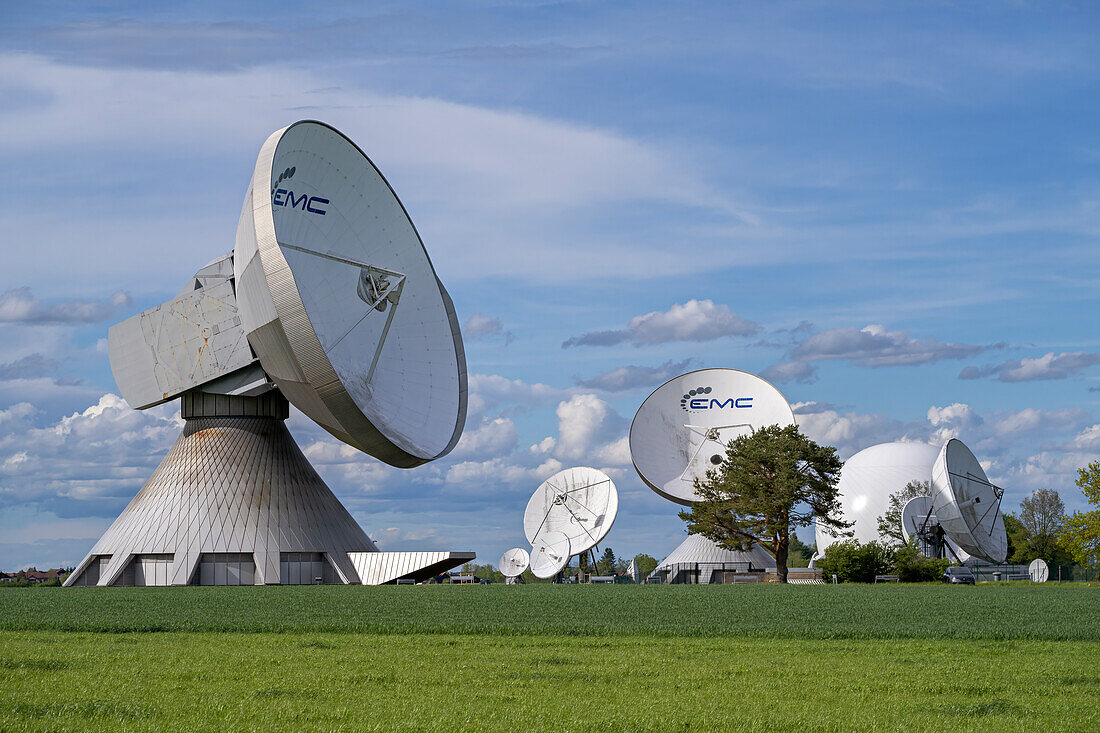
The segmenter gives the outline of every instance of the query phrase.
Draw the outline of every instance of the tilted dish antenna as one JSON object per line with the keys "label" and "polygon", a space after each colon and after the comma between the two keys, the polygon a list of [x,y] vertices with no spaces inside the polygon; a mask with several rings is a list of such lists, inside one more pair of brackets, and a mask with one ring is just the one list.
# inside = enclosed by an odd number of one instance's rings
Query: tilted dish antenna
{"label": "tilted dish antenna", "polygon": [[563,533],[553,530],[542,532],[532,547],[530,567],[534,575],[541,579],[552,578],[560,572],[568,562],[572,554],[568,537]]}
{"label": "tilted dish antenna", "polygon": [[292,404],[340,440],[396,467],[413,467],[447,454],[455,446],[465,424],[468,376],[456,312],[405,209],[377,168],[355,144],[331,126],[306,120],[272,134],[261,149],[238,226],[233,265],[242,327],[264,370]]}
{"label": "tilted dish antenna", "polygon": [[508,550],[500,557],[499,566],[501,573],[507,578],[514,578],[522,574],[530,566],[530,556],[526,549],[516,547]]}
{"label": "tilted dish antenna", "polygon": [[1000,506],[1004,491],[989,481],[979,461],[963,442],[953,438],[945,443],[933,468],[931,478],[933,507],[937,518],[947,537],[967,552],[993,563],[1004,562],[1007,552],[1007,537]]}
{"label": "tilted dish antenna", "polygon": [[766,426],[795,424],[793,412],[783,395],[772,385],[760,377],[736,369],[711,368],[685,373],[670,380],[656,389],[640,406],[630,426],[629,445],[634,466],[642,480],[654,491],[668,500],[687,506],[698,499],[692,482],[721,463],[731,442],[738,437]]}
{"label": "tilted dish antenna", "polygon": [[931,496],[917,496],[907,502],[902,510],[902,531],[904,539],[908,542],[915,537],[922,553],[930,557],[945,557],[964,563],[970,558],[970,554],[957,545],[941,528],[935,514]]}
{"label": "tilted dish antenna", "polygon": [[1042,559],[1034,559],[1029,565],[1028,571],[1031,582],[1043,583],[1047,581],[1049,577],[1049,568],[1046,562]]}
{"label": "tilted dish antenna", "polygon": [[559,532],[568,538],[570,553],[580,554],[594,547],[608,534],[617,516],[618,504],[617,490],[610,477],[598,470],[586,467],[576,467],[563,470],[543,482],[535,491],[529,501],[524,514],[524,532],[533,546],[548,532]]}

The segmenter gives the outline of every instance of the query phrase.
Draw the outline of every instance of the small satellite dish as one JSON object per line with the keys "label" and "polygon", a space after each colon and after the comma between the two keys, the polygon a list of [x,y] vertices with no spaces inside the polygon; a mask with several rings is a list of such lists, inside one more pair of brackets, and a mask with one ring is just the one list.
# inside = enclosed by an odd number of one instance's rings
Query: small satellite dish
{"label": "small satellite dish", "polygon": [[411,468],[445,455],[455,446],[465,424],[468,376],[456,312],[405,209],[378,169],[355,144],[328,124],[304,120],[271,134],[261,149],[238,225],[233,261],[240,324],[261,365],[290,402],[340,440],[393,466]]}
{"label": "small satellite dish", "polygon": [[524,548],[513,548],[506,551],[500,559],[499,566],[501,573],[508,578],[513,578],[519,576],[529,567],[530,561],[529,553]]}
{"label": "small satellite dish", "polygon": [[550,530],[541,533],[532,550],[530,566],[533,574],[538,578],[545,579],[553,577],[564,568],[572,554],[568,537],[561,532]]}
{"label": "small satellite dish", "polygon": [[545,481],[536,489],[528,503],[524,516],[524,530],[529,541],[534,545],[548,532],[559,532],[568,538],[570,551],[574,554],[582,553],[598,544],[609,532],[617,515],[618,499],[616,487],[610,478],[600,470],[584,467],[574,467],[559,472]]}
{"label": "small satellite dish", "polygon": [[1049,568],[1046,562],[1041,559],[1034,559],[1029,565],[1028,571],[1031,582],[1043,583],[1047,581],[1049,576]]}
{"label": "small satellite dish", "polygon": [[932,498],[934,510],[940,525],[949,538],[967,552],[994,563],[1003,563],[1007,553],[1007,537],[1000,507],[1003,490],[990,482],[978,460],[964,443],[957,439],[950,439],[943,447],[932,471]]}
{"label": "small satellite dish", "polygon": [[642,480],[659,495],[676,503],[688,505],[697,500],[692,481],[723,461],[729,443],[739,436],[769,425],[789,425],[795,423],[793,412],[783,395],[772,385],[760,377],[736,369],[712,368],[690,372],[676,377],[659,387],[640,406],[632,422],[629,433],[629,445],[634,466]]}

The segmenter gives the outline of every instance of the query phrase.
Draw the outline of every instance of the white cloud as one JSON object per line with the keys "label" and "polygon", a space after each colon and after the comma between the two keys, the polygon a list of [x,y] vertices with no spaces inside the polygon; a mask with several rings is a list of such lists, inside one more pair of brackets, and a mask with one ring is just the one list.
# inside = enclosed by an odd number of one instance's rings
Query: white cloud
{"label": "white cloud", "polygon": [[655,311],[634,317],[630,320],[627,329],[591,332],[568,339],[562,344],[563,348],[586,345],[593,346],[607,346],[630,341],[636,346],[651,345],[677,341],[707,341],[734,335],[750,335],[759,331],[758,324],[741,318],[723,304],[717,304],[709,299],[700,300],[692,299],[682,304],[673,304],[669,310],[663,312]]}
{"label": "white cloud", "polygon": [[97,323],[111,319],[121,310],[132,306],[132,300],[128,294],[122,291],[118,291],[107,297],[96,300],[70,300],[48,304],[33,297],[29,287],[20,287],[0,294],[0,323],[41,324],[45,325]]}
{"label": "white cloud", "polygon": [[511,331],[506,331],[499,318],[486,316],[480,313],[473,313],[462,328],[463,337],[474,340],[497,336],[502,337],[506,345],[510,343],[514,337]]}
{"label": "white cloud", "polygon": [[598,389],[611,392],[628,390],[640,387],[648,387],[653,388],[677,375],[687,370],[692,363],[693,359],[688,359],[678,362],[668,361],[656,367],[649,367],[629,365],[616,368],[585,380],[575,379],[578,386],[590,389]]}
{"label": "white cloud", "polygon": [[1026,357],[1015,360],[1008,360],[998,365],[981,367],[968,366],[959,373],[959,379],[976,379],[992,376],[1003,382],[1021,382],[1045,380],[1061,380],[1078,373],[1089,367],[1100,364],[1100,353],[1079,351],[1058,353],[1050,352],[1040,357]]}

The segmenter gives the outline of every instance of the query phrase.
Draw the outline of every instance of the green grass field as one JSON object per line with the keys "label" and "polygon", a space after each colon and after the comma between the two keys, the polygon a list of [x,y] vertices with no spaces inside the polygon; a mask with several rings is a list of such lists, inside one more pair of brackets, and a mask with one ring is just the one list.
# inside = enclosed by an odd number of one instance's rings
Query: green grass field
{"label": "green grass field", "polygon": [[1100,730],[1100,589],[1079,587],[805,586],[676,587],[438,586],[434,587],[337,587],[0,590],[0,730],[177,729],[297,730],[307,728],[458,730],[872,730],[877,729]]}

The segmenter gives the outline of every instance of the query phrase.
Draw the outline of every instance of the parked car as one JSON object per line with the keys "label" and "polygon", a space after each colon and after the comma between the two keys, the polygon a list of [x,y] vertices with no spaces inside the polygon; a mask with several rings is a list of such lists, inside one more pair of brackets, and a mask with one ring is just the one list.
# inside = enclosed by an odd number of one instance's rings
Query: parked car
{"label": "parked car", "polygon": [[964,566],[948,567],[942,578],[942,581],[953,584],[975,584],[975,578],[970,568]]}

